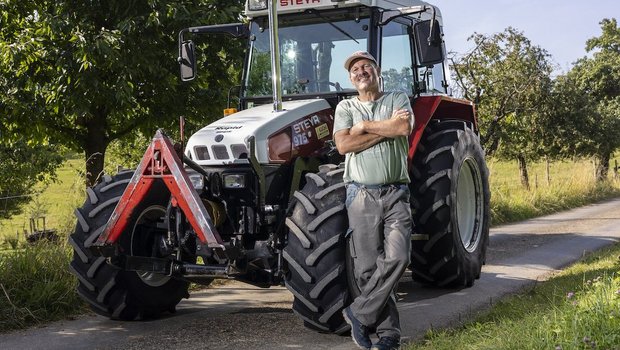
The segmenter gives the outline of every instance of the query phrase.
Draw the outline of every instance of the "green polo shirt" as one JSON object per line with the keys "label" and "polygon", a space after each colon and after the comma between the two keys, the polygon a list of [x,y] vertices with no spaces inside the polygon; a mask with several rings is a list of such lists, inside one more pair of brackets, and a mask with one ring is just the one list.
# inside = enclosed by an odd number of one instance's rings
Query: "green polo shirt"
{"label": "green polo shirt", "polygon": [[[408,137],[404,136],[400,136],[393,138],[388,138],[369,148],[360,152],[347,153],[345,157],[345,165],[344,182],[355,182],[368,185],[386,184],[399,182],[404,183],[410,183],[407,169]],[[341,101],[335,109],[334,135],[338,130],[349,129],[354,125],[364,120],[380,121],[390,119],[394,110],[407,109],[412,112],[408,96],[401,92],[391,92],[385,94],[376,101],[362,102],[357,97]],[[411,125],[413,126],[414,121],[412,116]]]}

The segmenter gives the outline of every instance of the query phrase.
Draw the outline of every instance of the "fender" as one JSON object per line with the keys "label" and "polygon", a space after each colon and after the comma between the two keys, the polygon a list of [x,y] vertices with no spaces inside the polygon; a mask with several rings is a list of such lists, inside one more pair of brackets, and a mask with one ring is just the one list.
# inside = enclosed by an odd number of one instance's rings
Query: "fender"
{"label": "fender", "polygon": [[467,100],[455,98],[443,95],[435,96],[421,96],[412,100],[412,106],[415,117],[415,125],[409,139],[409,147],[408,160],[410,165],[423,133],[427,125],[431,119],[453,119],[466,121],[474,124],[474,130],[478,131],[477,121],[474,104]]}

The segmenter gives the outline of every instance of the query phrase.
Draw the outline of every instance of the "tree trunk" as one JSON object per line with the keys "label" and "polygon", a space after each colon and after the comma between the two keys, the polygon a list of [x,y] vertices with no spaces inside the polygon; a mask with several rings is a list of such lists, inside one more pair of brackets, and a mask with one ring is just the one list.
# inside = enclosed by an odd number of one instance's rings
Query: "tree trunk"
{"label": "tree trunk", "polygon": [[82,144],[85,157],[86,183],[87,187],[93,186],[97,183],[103,172],[106,148],[109,142],[105,132],[106,128],[106,114],[100,111],[99,113],[85,123],[87,131],[87,136]]}
{"label": "tree trunk", "polygon": [[595,155],[595,178],[597,182],[600,182],[606,180],[608,176],[610,157],[611,156],[610,152],[602,152],[599,154]]}
{"label": "tree trunk", "polygon": [[86,169],[86,183],[87,187],[94,186],[103,172],[104,163],[105,155],[105,146],[102,147],[100,144],[95,144],[94,142],[88,144],[84,151],[86,161],[85,165]]}
{"label": "tree trunk", "polygon": [[529,181],[529,177],[527,167],[527,163],[525,157],[522,155],[518,155],[517,158],[520,176],[520,180],[523,187],[528,190],[530,189]]}

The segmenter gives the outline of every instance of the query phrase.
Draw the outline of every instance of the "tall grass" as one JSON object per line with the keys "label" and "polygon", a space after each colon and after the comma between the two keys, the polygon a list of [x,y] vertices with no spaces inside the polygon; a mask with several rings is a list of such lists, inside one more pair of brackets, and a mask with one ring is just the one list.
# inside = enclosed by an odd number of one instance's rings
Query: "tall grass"
{"label": "tall grass", "polygon": [[593,164],[587,160],[581,160],[573,162],[550,162],[549,181],[547,175],[545,162],[531,164],[529,168],[530,184],[530,190],[525,189],[521,184],[518,169],[516,162],[502,162],[494,160],[488,160],[490,175],[492,224],[499,224],[527,219],[581,206],[620,195],[620,181],[610,174],[608,182],[595,182]]}
{"label": "tall grass", "polygon": [[70,274],[67,268],[72,252],[71,247],[66,243],[53,243],[42,241],[34,245],[27,245],[22,249],[0,253],[0,311],[0,331],[4,331],[21,328],[63,318],[85,312],[84,305],[75,292],[75,279]]}
{"label": "tall grass", "polygon": [[[36,188],[32,191],[42,193],[25,207],[22,214],[0,222],[0,332],[22,328],[64,318],[85,312],[86,308],[75,292],[76,280],[70,273],[68,268],[72,255],[72,248],[67,242],[67,237],[76,225],[73,210],[84,201],[84,186],[79,167],[82,162],[74,159],[67,161],[63,167],[59,169],[57,181],[46,188]],[[29,230],[29,217],[46,216],[46,229],[55,229],[60,238],[58,242],[41,241],[35,244],[27,244],[22,230]]]}

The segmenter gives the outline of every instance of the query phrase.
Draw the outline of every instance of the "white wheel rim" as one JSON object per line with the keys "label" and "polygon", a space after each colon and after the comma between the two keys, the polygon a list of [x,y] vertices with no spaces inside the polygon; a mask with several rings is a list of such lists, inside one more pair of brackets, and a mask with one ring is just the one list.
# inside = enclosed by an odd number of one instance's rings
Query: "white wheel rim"
{"label": "white wheel rim", "polygon": [[468,157],[462,162],[458,177],[456,199],[456,210],[459,235],[464,248],[469,252],[475,251],[480,241],[482,226],[480,221],[482,218],[482,209],[483,191],[479,167],[475,159]]}

